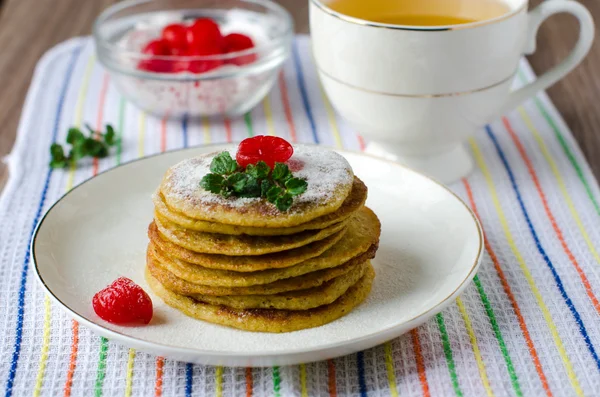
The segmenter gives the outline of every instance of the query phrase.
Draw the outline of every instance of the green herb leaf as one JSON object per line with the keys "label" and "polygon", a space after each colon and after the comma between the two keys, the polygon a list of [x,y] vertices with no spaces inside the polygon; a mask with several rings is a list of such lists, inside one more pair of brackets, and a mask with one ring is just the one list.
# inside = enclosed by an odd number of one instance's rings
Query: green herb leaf
{"label": "green herb leaf", "polygon": [[261,188],[258,179],[250,175],[247,175],[246,184],[241,192],[238,193],[239,197],[254,198],[261,197]]}
{"label": "green herb leaf", "polygon": [[278,210],[282,212],[287,212],[293,203],[293,197],[289,193],[285,193],[277,198],[274,203]]}
{"label": "green herb leaf", "polygon": [[288,193],[292,196],[296,196],[301,194],[305,192],[307,188],[307,182],[304,180],[298,178],[294,178],[292,177],[285,182],[285,186]]}
{"label": "green herb leaf", "polygon": [[273,185],[274,186],[270,187],[266,194],[266,196],[267,200],[271,203],[275,203],[279,196],[283,193],[283,189],[279,186]]}
{"label": "green herb leaf", "polygon": [[204,176],[200,182],[200,186],[204,189],[213,193],[218,194],[222,192],[223,186],[225,179],[220,175],[211,173]]}
{"label": "green herb leaf", "polygon": [[54,143],[51,145],[50,152],[51,156],[50,167],[55,169],[58,168],[65,168],[68,164],[68,160],[65,156],[63,147],[58,144]]}
{"label": "green herb leaf", "polygon": [[232,173],[236,171],[238,166],[236,161],[232,158],[229,152],[225,151],[215,156],[212,161],[210,167],[211,172],[218,174],[223,174],[227,175]]}
{"label": "green herb leaf", "polygon": [[248,182],[248,177],[250,176],[242,173],[235,173],[228,177],[227,180],[228,185],[232,188],[234,192],[239,193],[243,192]]}
{"label": "green herb leaf", "polygon": [[83,146],[84,152],[86,154],[93,157],[102,158],[107,157],[109,152],[107,147],[104,143],[93,138],[90,137],[85,139]]}
{"label": "green herb leaf", "polygon": [[258,161],[256,165],[250,164],[246,167],[246,173],[258,179],[262,179],[267,178],[271,170],[269,166],[263,161]]}
{"label": "green herb leaf", "polygon": [[72,145],[76,144],[75,143],[83,141],[85,138],[84,134],[82,133],[80,129],[72,127],[68,131],[66,139],[66,142]]}
{"label": "green herb leaf", "polygon": [[265,198],[267,198],[267,192],[268,192],[270,188],[274,186],[272,182],[270,180],[266,179],[262,181],[260,187],[260,197]]}
{"label": "green herb leaf", "polygon": [[116,134],[114,129],[109,123],[106,127],[107,132],[104,135],[104,141],[108,146],[112,146],[116,145],[118,141],[116,138]]}
{"label": "green herb leaf", "polygon": [[283,183],[291,176],[291,173],[287,165],[283,163],[276,162],[272,173],[272,177],[275,181]]}

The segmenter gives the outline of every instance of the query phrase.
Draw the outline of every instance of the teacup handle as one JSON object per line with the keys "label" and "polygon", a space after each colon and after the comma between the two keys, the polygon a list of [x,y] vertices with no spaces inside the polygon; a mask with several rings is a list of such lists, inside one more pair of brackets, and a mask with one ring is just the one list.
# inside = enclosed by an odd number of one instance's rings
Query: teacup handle
{"label": "teacup handle", "polygon": [[579,64],[588,52],[592,44],[594,36],[594,24],[592,16],[586,8],[578,2],[570,0],[550,0],[542,3],[528,14],[528,33],[525,54],[530,54],[536,51],[536,37],[539,27],[546,19],[555,14],[565,12],[574,15],[578,20],[580,28],[578,41],[568,56],[558,64],[540,76],[533,82],[511,93],[498,114],[503,114],[511,110],[530,97],[552,85],[570,72],[573,68]]}

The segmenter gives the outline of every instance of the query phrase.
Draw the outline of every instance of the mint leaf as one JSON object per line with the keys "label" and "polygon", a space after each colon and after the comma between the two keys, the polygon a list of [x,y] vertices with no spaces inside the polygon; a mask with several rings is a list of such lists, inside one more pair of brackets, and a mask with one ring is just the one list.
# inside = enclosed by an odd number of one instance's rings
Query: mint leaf
{"label": "mint leaf", "polygon": [[283,193],[283,189],[278,186],[274,185],[267,191],[266,196],[267,200],[271,203],[275,203],[279,196]]}
{"label": "mint leaf", "polygon": [[64,150],[62,146],[58,144],[53,143],[50,148],[51,160],[49,164],[51,168],[65,168],[68,164],[68,160],[64,154]]}
{"label": "mint leaf", "polygon": [[83,133],[77,128],[70,128],[67,133],[66,142],[72,145],[73,145],[78,142],[85,140],[85,137]]}
{"label": "mint leaf", "polygon": [[211,172],[218,174],[223,174],[227,175],[232,173],[236,171],[238,166],[236,161],[232,158],[229,152],[225,151],[215,156],[212,161],[210,167]]}
{"label": "mint leaf", "polygon": [[260,197],[265,198],[267,198],[267,192],[268,192],[270,188],[274,186],[272,182],[266,179],[262,181],[260,187]]}
{"label": "mint leaf", "polygon": [[210,173],[204,176],[200,182],[200,186],[204,189],[213,193],[217,194],[221,193],[225,179],[220,175]]}
{"label": "mint leaf", "polygon": [[109,152],[107,146],[102,142],[90,137],[85,139],[83,147],[86,154],[93,157],[102,158],[107,157]]}
{"label": "mint leaf", "polygon": [[227,180],[228,185],[232,188],[234,192],[239,193],[243,192],[248,182],[248,175],[241,173],[235,173],[228,177]]}
{"label": "mint leaf", "polygon": [[276,162],[272,174],[272,178],[276,181],[283,183],[287,180],[290,175],[291,177],[291,173],[287,165],[283,163]]}
{"label": "mint leaf", "polygon": [[109,124],[105,126],[107,131],[104,135],[104,142],[109,146],[113,146],[117,144],[118,140],[117,138],[116,140],[116,134],[114,128]]}
{"label": "mint leaf", "polygon": [[274,203],[278,210],[282,212],[286,212],[290,208],[293,203],[293,196],[288,193],[286,193],[282,195],[278,197],[277,197]]}
{"label": "mint leaf", "polygon": [[246,175],[246,184],[241,192],[239,192],[239,197],[245,197],[250,198],[261,197],[261,188],[258,179],[250,175]]}
{"label": "mint leaf", "polygon": [[246,167],[246,173],[258,179],[263,179],[268,177],[269,173],[271,170],[269,166],[263,161],[258,161],[256,165],[250,164]]}
{"label": "mint leaf", "polygon": [[285,186],[288,193],[292,196],[296,196],[301,194],[305,192],[307,188],[307,182],[304,180],[298,178],[294,178],[292,177],[285,182]]}

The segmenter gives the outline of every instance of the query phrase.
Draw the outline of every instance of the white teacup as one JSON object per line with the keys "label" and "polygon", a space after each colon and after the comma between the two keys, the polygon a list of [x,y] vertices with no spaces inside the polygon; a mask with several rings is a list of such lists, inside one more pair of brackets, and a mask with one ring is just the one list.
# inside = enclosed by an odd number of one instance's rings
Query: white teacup
{"label": "white teacup", "polygon": [[[509,9],[506,14],[496,18],[463,25],[443,26],[409,26],[381,24],[344,15],[328,8],[326,0],[310,0],[310,21],[313,51],[323,86],[335,109],[370,141],[367,151],[397,160],[422,171],[443,182],[450,183],[469,173],[472,167],[471,157],[463,146],[464,140],[495,117],[511,109],[532,95],[556,82],[576,66],[584,58],[593,41],[594,27],[592,17],[585,7],[572,0],[549,0],[527,13],[528,0],[503,0]],[[541,76],[534,82],[514,92],[509,90],[521,56],[535,51],[537,30],[542,22],[551,15],[562,12],[570,13],[579,20],[580,32],[578,41],[571,53],[559,64]]]}

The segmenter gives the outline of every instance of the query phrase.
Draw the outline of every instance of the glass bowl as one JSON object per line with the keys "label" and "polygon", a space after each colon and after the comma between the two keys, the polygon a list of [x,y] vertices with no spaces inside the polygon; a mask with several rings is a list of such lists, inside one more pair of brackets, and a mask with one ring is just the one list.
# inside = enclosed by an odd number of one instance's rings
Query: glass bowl
{"label": "glass bowl", "polygon": [[[124,97],[144,110],[157,116],[174,118],[222,115],[232,117],[245,113],[261,101],[271,88],[282,65],[289,55],[293,34],[293,22],[288,12],[276,3],[265,0],[134,0],[120,2],[104,11],[94,23],[93,32],[98,61],[108,70],[113,82]],[[163,26],[172,23],[190,23],[195,19],[203,17],[213,18],[220,26],[223,34],[236,32],[246,34],[253,39],[255,46],[247,50],[218,55],[204,56],[155,56],[142,53],[142,49],[147,42],[159,37]],[[188,72],[172,73],[158,73],[138,69],[139,64],[150,59],[170,65],[180,62],[194,62],[217,61],[224,65],[206,72],[197,74]],[[227,61],[251,57],[252,62],[238,66]]]}

